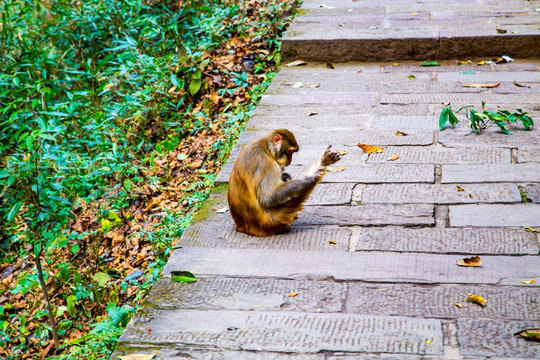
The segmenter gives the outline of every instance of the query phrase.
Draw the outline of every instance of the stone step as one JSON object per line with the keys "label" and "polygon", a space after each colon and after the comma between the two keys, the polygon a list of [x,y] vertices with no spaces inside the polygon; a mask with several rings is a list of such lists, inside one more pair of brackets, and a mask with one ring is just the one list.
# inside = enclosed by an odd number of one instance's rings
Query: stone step
{"label": "stone step", "polygon": [[540,259],[535,256],[482,256],[483,266],[476,268],[461,267],[456,264],[457,256],[451,255],[374,252],[339,252],[297,251],[265,249],[199,248],[185,247],[174,251],[163,271],[164,276],[175,270],[190,271],[199,277],[212,276],[255,277],[267,277],[288,279],[301,278],[309,278],[313,279],[330,278],[339,281],[359,281],[405,283],[446,283],[515,285],[520,280],[540,277]]}
{"label": "stone step", "polygon": [[477,164],[473,165],[468,164],[446,165],[442,165],[442,183],[486,183],[509,182],[540,182],[540,163],[524,163],[522,164],[489,164],[481,165]]}
{"label": "stone step", "polygon": [[449,206],[449,222],[450,226],[462,227],[466,226],[489,227],[527,226],[536,227],[540,227],[540,204],[515,204],[509,205],[487,204],[470,204],[468,205],[461,205]]}
{"label": "stone step", "polygon": [[481,3],[476,2],[466,3],[459,1],[450,2],[439,0],[421,4],[415,1],[402,1],[383,4],[379,2],[329,1],[324,2],[305,0],[299,14],[289,28],[283,40],[282,49],[284,58],[337,62],[354,60],[371,61],[404,60],[408,59],[425,60],[456,58],[470,56],[500,56],[504,54],[517,57],[534,57],[540,55],[540,49],[537,45],[540,38],[540,31],[535,20],[535,4],[523,1],[513,1]]}
{"label": "stone step", "polygon": [[[381,316],[400,316],[424,318],[455,319],[466,318],[472,319],[479,318],[518,320],[537,320],[538,298],[539,287],[521,284],[516,286],[452,285],[368,284],[354,282],[348,283],[328,281],[274,279],[262,278],[257,279],[212,277],[198,279],[196,283],[179,283],[167,278],[159,280],[154,286],[143,306],[167,310],[194,309],[206,311],[226,310],[243,311],[276,311],[318,313],[326,313],[367,314]],[[466,301],[468,294],[478,294],[488,301],[485,308]],[[293,297],[287,296],[293,292],[298,293]],[[453,303],[460,303],[462,307],[457,307]]]}
{"label": "stone step", "polygon": [[407,354],[442,354],[443,345],[441,321],[432,319],[419,319],[393,316],[391,317],[321,313],[274,312],[252,311],[214,311],[184,310],[180,311],[145,308],[140,310],[123,333],[119,341],[119,346],[126,342],[137,343],[177,344],[175,345],[202,344],[211,347],[231,350],[312,353],[323,351],[339,351],[371,353],[388,352]]}

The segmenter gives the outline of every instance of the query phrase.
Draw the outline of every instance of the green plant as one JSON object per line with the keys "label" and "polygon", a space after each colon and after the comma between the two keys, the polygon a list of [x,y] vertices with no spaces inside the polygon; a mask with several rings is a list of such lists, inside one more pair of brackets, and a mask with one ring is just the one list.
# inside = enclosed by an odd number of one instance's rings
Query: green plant
{"label": "green plant", "polygon": [[[469,126],[478,134],[488,127],[496,125],[500,128],[503,133],[508,134],[512,133],[505,128],[506,124],[521,122],[525,130],[530,130],[534,125],[533,121],[526,113],[519,109],[512,113],[507,110],[501,110],[497,111],[485,110],[485,101],[482,101],[482,112],[479,112],[471,108],[471,106],[462,107],[457,111],[458,113],[463,109],[469,108],[468,116],[469,122]],[[449,122],[451,126],[455,126],[459,121],[451,108],[451,104],[443,104],[443,108],[439,117],[439,125],[441,132],[445,127]]]}

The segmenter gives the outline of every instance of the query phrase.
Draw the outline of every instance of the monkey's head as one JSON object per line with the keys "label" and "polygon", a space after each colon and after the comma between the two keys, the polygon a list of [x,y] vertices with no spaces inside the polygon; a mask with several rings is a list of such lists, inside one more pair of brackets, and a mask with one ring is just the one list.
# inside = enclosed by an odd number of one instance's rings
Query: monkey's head
{"label": "monkey's head", "polygon": [[274,131],[271,135],[271,142],[273,146],[273,153],[275,154],[276,160],[281,166],[282,168],[291,164],[292,160],[293,153],[298,151],[299,147],[297,142],[293,134],[288,130],[284,129],[280,129]]}

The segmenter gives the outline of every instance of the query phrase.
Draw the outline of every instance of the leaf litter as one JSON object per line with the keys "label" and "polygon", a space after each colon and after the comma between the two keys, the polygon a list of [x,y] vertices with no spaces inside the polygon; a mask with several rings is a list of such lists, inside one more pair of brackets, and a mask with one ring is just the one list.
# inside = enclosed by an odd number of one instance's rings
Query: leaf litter
{"label": "leaf litter", "polygon": [[478,267],[482,265],[482,261],[479,256],[473,256],[475,257],[466,258],[459,260],[457,260],[457,265],[467,267]]}

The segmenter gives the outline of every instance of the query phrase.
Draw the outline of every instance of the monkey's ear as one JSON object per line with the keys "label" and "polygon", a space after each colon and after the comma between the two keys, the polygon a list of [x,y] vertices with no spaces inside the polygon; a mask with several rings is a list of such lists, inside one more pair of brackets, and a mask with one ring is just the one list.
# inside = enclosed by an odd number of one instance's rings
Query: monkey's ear
{"label": "monkey's ear", "polygon": [[282,139],[282,136],[279,134],[275,134],[272,140],[272,144],[273,143],[275,147],[280,147]]}

